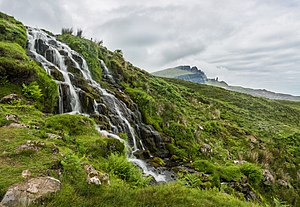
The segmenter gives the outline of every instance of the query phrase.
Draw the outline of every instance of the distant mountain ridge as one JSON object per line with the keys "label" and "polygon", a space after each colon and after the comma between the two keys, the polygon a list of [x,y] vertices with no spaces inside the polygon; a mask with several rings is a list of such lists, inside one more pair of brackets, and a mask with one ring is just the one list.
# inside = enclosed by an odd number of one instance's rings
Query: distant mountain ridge
{"label": "distant mountain ridge", "polygon": [[195,66],[192,67],[188,65],[183,65],[181,66],[177,66],[173,68],[170,68],[162,70],[152,73],[152,75],[162,77],[179,79],[201,84],[205,84],[219,87],[232,91],[248,94],[253,96],[269,98],[269,99],[278,100],[300,101],[300,96],[294,96],[289,94],[277,93],[263,89],[255,89],[247,88],[239,86],[231,86],[226,83],[227,82],[222,81],[218,81],[218,78],[214,79],[209,79],[203,71]]}
{"label": "distant mountain ridge", "polygon": [[208,80],[207,76],[206,75],[203,71],[199,69],[195,66],[192,67],[187,65],[182,65],[184,66],[178,66],[174,68],[171,68],[156,72],[152,73],[153,75],[161,77],[174,78],[175,78],[188,81],[197,83],[202,84],[206,83]]}

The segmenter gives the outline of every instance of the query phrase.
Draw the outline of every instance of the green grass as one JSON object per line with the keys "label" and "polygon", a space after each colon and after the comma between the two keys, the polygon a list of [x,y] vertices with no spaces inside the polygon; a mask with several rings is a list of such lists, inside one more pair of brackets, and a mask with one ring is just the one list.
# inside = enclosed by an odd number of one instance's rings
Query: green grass
{"label": "green grass", "polygon": [[151,74],[157,76],[159,77],[174,78],[175,78],[179,76],[184,75],[194,74],[194,73],[187,71],[179,69],[173,68],[169,68],[171,69],[167,69],[160,71],[158,71]]}
{"label": "green grass", "polygon": [[10,42],[14,42],[18,44],[24,48],[26,47],[26,39],[27,41],[26,29],[22,23],[16,20],[12,17],[0,12],[0,41]]}
{"label": "green grass", "polygon": [[[247,203],[229,195],[213,190],[208,191],[190,188],[185,187],[179,183],[148,186],[149,178],[143,177],[142,173],[133,164],[128,162],[122,154],[124,149],[118,141],[100,137],[94,130],[93,126],[94,122],[86,117],[78,115],[45,115],[38,110],[31,106],[25,105],[14,105],[0,104],[0,117],[4,117],[7,114],[17,114],[20,123],[26,124],[31,127],[23,129],[0,127],[0,167],[1,176],[0,179],[0,197],[2,197],[9,186],[24,180],[21,176],[21,172],[26,169],[30,170],[33,176],[43,176],[50,175],[62,180],[63,186],[62,190],[44,200],[44,206],[188,206],[252,206],[256,204]],[[84,163],[90,163],[98,170],[109,173],[111,180],[111,186],[93,186],[86,184],[85,177],[86,175],[83,169]],[[17,152],[19,146],[27,142],[29,140],[44,142],[45,146],[38,151],[31,151]],[[62,135],[62,139],[48,139],[46,133],[47,131],[53,133]],[[62,177],[57,174],[57,169],[62,169]],[[53,149],[58,149],[60,153],[54,153]]]}
{"label": "green grass", "polygon": [[95,122],[91,119],[87,117],[80,115],[61,114],[63,115],[58,115],[52,116],[46,119],[45,122],[45,126],[44,126],[46,130],[49,129],[54,132],[61,133],[72,136],[75,135],[95,135],[97,132],[95,126]]}
{"label": "green grass", "polygon": [[123,184],[117,183],[113,183],[109,188],[101,187],[91,187],[86,190],[84,194],[72,191],[70,186],[65,186],[62,191],[53,198],[44,206],[92,206],[115,207],[119,206],[130,207],[183,207],[187,206],[204,207],[224,206],[229,207],[237,206],[241,207],[254,206],[259,206],[258,204],[248,203],[237,199],[232,196],[213,190],[207,191],[187,188],[177,184],[167,184],[136,189],[133,189]]}

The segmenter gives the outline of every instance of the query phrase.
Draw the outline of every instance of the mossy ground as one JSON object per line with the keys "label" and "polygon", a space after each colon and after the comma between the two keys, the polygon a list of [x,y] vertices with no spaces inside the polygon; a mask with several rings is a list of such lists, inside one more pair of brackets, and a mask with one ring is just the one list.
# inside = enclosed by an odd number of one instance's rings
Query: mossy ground
{"label": "mossy ground", "polygon": [[[244,202],[227,194],[221,193],[217,190],[206,191],[197,189],[188,188],[178,183],[153,186],[148,186],[149,178],[143,177],[141,171],[126,160],[124,153],[124,145],[117,141],[107,138],[101,137],[95,129],[93,120],[81,115],[47,115],[29,105],[24,105],[0,104],[0,117],[4,117],[8,114],[12,114],[17,115],[19,124],[26,124],[29,128],[8,128],[10,121],[0,127],[0,171],[1,175],[0,180],[0,197],[2,197],[10,185],[20,182],[24,180],[21,176],[22,171],[28,169],[32,172],[32,176],[52,176],[61,180],[63,184],[62,190],[55,195],[48,198],[44,201],[44,206],[188,206],[253,206],[254,204]],[[91,164],[98,170],[109,173],[111,180],[111,186],[98,186],[88,185],[85,180],[86,174],[83,169],[83,165],[88,163]],[[46,144],[37,151],[32,150],[28,151],[17,151],[20,146],[29,140],[36,141]],[[60,136],[60,138],[50,138],[46,133],[51,133]]]}

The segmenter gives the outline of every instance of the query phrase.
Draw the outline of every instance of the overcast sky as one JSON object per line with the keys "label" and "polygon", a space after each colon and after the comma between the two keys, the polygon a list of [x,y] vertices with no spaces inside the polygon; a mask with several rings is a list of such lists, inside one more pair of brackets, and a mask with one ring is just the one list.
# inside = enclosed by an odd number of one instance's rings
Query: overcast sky
{"label": "overcast sky", "polygon": [[263,88],[274,91],[300,95],[300,0],[162,0],[158,1],[146,0],[0,0],[0,10],[14,16],[27,25],[44,28],[58,34],[62,27],[82,28],[86,37],[104,41],[104,45],[113,50],[121,48],[127,60],[138,66],[150,72],[169,67],[185,64],[195,66],[202,69],[210,77],[218,77],[232,85],[240,85],[255,88]]}

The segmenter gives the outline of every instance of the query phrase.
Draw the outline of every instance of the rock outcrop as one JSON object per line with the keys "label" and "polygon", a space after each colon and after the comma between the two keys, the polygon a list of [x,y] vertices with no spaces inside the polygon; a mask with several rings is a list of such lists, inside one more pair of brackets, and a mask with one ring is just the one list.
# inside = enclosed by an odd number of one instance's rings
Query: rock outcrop
{"label": "rock outcrop", "polygon": [[21,97],[19,95],[15,94],[11,94],[6,96],[5,95],[2,99],[1,97],[0,103],[6,103],[4,104],[11,103],[13,101],[21,99]]}
{"label": "rock outcrop", "polygon": [[17,148],[17,152],[20,153],[24,151],[38,151],[42,148],[45,147],[45,143],[44,142],[36,141],[28,140],[27,142],[21,145]]}
{"label": "rock outcrop", "polygon": [[85,170],[87,174],[87,183],[89,184],[102,185],[110,185],[110,181],[109,176],[107,173],[102,173],[96,170],[93,166],[89,165],[85,165]]}

